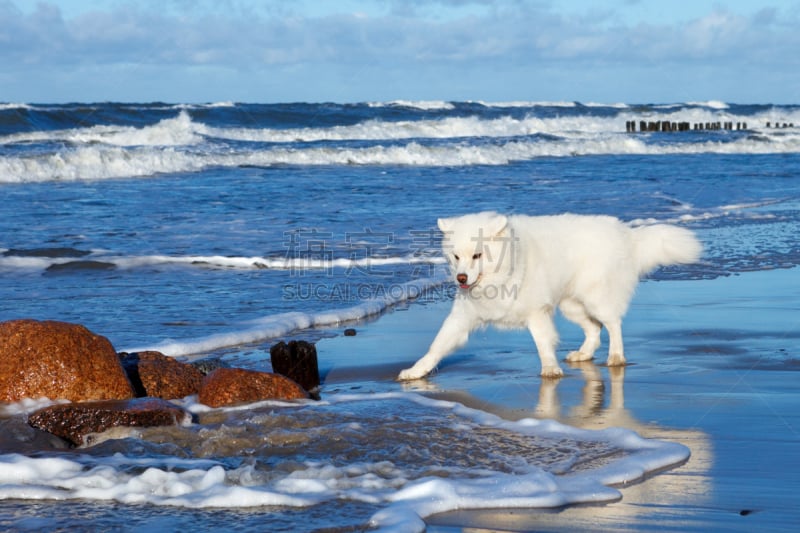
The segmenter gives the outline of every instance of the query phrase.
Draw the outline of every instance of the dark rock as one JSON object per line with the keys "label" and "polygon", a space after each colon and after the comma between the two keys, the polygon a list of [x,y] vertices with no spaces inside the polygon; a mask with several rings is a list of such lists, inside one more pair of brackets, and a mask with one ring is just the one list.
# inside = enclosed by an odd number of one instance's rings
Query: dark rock
{"label": "dark rock", "polygon": [[84,445],[88,435],[119,427],[146,427],[185,424],[191,422],[191,415],[180,407],[163,400],[155,398],[138,398],[133,400],[102,401],[55,405],[41,409],[29,415],[28,422],[31,426],[60,437],[77,446]]}
{"label": "dark rock", "polygon": [[135,390],[138,397],[150,397],[166,399],[175,399],[198,393],[204,376],[202,372],[193,366],[176,360],[156,351],[146,351],[127,354],[121,359],[124,368]]}
{"label": "dark rock", "polygon": [[288,344],[282,341],[270,348],[271,362],[273,371],[295,381],[308,391],[313,391],[319,387],[320,381],[316,349],[314,344],[304,341],[290,341]]}
{"label": "dark rock", "polygon": [[199,402],[212,407],[217,407],[240,404],[272,399],[283,400],[308,399],[309,395],[299,384],[284,376],[277,374],[234,368],[219,368],[204,378],[199,394]]}
{"label": "dark rock", "polygon": [[356,329],[352,328],[348,328],[344,330],[344,336],[356,336],[357,332]]}
{"label": "dark rock", "polygon": [[87,260],[77,260],[61,263],[56,263],[49,266],[44,270],[48,273],[68,272],[86,270],[107,270],[116,269],[116,264],[107,262]]}
{"label": "dark rock", "polygon": [[228,363],[217,357],[209,357],[188,363],[198,369],[204,376],[209,374],[219,368],[231,368]]}
{"label": "dark rock", "polygon": [[74,401],[118,399],[126,399],[134,397],[134,392],[116,353],[108,339],[93,333],[83,326],[54,321],[15,320],[0,323],[0,401],[15,402],[27,398],[38,398],[63,399]]}
{"label": "dark rock", "polygon": [[16,453],[29,456],[44,450],[51,450],[64,449],[69,447],[68,443],[56,436],[36,429],[30,426],[27,421],[27,416],[0,416],[0,450],[4,454]]}

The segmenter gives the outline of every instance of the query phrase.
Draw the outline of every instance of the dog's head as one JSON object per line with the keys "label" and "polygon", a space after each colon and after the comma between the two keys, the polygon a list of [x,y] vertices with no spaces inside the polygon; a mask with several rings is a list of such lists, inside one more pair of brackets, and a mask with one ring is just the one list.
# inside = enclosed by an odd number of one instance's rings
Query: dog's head
{"label": "dog's head", "polygon": [[508,267],[511,252],[510,234],[507,217],[493,212],[485,212],[452,218],[438,219],[438,226],[444,235],[442,244],[443,252],[449,263],[458,286],[462,289],[469,290]]}

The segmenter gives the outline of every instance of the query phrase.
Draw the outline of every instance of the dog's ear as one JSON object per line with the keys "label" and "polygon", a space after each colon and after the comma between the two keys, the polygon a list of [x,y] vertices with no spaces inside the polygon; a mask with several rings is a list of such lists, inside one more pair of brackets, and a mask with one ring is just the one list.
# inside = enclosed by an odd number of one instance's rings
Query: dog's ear
{"label": "dog's ear", "polygon": [[486,229],[488,234],[493,237],[498,236],[505,229],[508,224],[508,218],[504,215],[500,215],[498,214],[491,218]]}
{"label": "dog's ear", "polygon": [[439,218],[437,222],[439,228],[442,232],[446,233],[452,230],[453,223],[452,219],[444,218]]}

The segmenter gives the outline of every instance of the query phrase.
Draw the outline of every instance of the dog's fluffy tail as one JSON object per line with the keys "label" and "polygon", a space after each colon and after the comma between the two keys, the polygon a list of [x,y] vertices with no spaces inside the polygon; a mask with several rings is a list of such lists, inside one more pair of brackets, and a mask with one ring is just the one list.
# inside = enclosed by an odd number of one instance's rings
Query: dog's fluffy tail
{"label": "dog's fluffy tail", "polygon": [[633,229],[633,238],[635,246],[635,257],[640,275],[644,275],[659,266],[678,264],[687,264],[697,262],[702,254],[703,247],[693,232],[687,229],[671,225],[659,224],[655,225],[637,227]]}

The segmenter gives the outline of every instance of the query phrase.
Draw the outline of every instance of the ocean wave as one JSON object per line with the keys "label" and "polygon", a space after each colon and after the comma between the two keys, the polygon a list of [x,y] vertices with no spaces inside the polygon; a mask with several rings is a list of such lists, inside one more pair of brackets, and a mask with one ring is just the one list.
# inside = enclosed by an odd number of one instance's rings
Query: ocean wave
{"label": "ocean wave", "polygon": [[624,132],[626,122],[644,120],[697,123],[714,123],[723,121],[747,123],[750,129],[763,131],[765,123],[800,124],[800,108],[773,107],[751,115],[738,115],[728,110],[703,107],[652,108],[645,110],[619,108],[613,116],[599,116],[573,113],[552,117],[541,117],[532,112],[522,116],[509,115],[489,118],[477,115],[392,121],[374,118],[349,125],[294,128],[226,127],[214,126],[192,119],[188,106],[184,106],[175,117],[163,119],[154,124],[141,127],[105,125],[59,130],[22,132],[0,137],[0,144],[39,142],[67,142],[80,147],[88,147],[95,144],[124,147],[192,146],[217,141],[277,143],[360,141],[390,141],[416,139],[504,138],[541,135],[578,139],[594,134],[604,133],[609,134]]}
{"label": "ocean wave", "polygon": [[[732,204],[702,208],[696,208],[690,204],[682,203],[676,207],[672,215],[658,218],[649,217],[630,220],[628,224],[632,226],[637,226],[657,224],[685,224],[725,218],[752,221],[776,220],[776,214],[762,212],[763,208],[785,202],[788,199],[772,199],[767,201]],[[670,199],[670,201],[676,202],[678,200]]]}
{"label": "ocean wave", "polygon": [[622,109],[626,109],[630,107],[629,105],[621,102],[613,103],[588,102],[583,102],[581,105],[588,107],[598,107],[607,108]]}
{"label": "ocean wave", "polygon": [[508,101],[492,102],[480,100],[472,101],[469,103],[475,103],[490,108],[525,108],[548,107],[557,107],[572,108],[577,107],[576,102],[570,101]]}
{"label": "ocean wave", "polygon": [[451,117],[432,119],[389,121],[371,119],[351,125],[343,125],[324,128],[292,128],[288,129],[203,127],[195,133],[228,140],[259,142],[283,143],[304,142],[364,140],[443,139],[476,138],[481,137],[496,138],[526,136],[541,134],[579,138],[588,134],[624,132],[626,121],[648,119],[674,122],[709,123],[724,121],[741,122],[757,128],[768,122],[787,122],[800,124],[800,110],[789,110],[776,108],[754,115],[741,115],[704,108],[679,108],[667,113],[657,111],[639,112],[620,107],[624,111],[614,116],[568,115],[553,117],[540,117],[530,114],[522,117],[508,116],[489,118],[477,116]]}
{"label": "ocean wave", "polygon": [[534,134],[555,129],[545,120],[533,117],[525,119],[506,117],[488,120],[474,117],[453,117],[434,120],[414,120],[390,122],[374,119],[347,126],[337,126],[326,128],[270,129],[244,128],[207,128],[205,132],[211,136],[229,140],[278,143],[330,141],[366,140],[439,139],[478,137],[508,137]]}
{"label": "ocean wave", "polygon": [[151,176],[159,174],[193,172],[215,167],[298,165],[370,165],[445,166],[502,165],[544,157],[564,157],[617,154],[626,155],[704,154],[767,154],[800,152],[800,134],[776,130],[774,134],[741,137],[734,140],[656,144],[646,142],[646,136],[620,134],[585,136],[581,138],[557,140],[511,140],[498,143],[471,144],[467,142],[428,145],[417,142],[388,146],[376,145],[362,148],[327,146],[314,146],[305,148],[283,147],[252,151],[228,152],[190,152],[171,147],[138,147],[130,148],[95,145],[42,156],[0,157],[0,182],[11,183],[107,179]]}
{"label": "ocean wave", "polygon": [[176,104],[171,107],[174,109],[203,109],[226,108],[232,108],[236,107],[236,103],[232,101],[220,101],[218,102],[191,104],[181,103],[183,104]]}
{"label": "ocean wave", "polygon": [[707,107],[713,109],[722,110],[730,108],[729,104],[722,101],[714,100],[708,100],[710,101],[691,102],[687,102],[686,105],[695,106]]}
{"label": "ocean wave", "polygon": [[0,111],[8,110],[25,109],[31,109],[34,107],[29,104],[23,103],[0,103]]}
{"label": "ocean wave", "polygon": [[420,101],[398,100],[383,102],[368,102],[367,105],[374,108],[389,107],[404,107],[426,111],[439,110],[451,110],[456,107],[453,103],[446,101]]}
{"label": "ocean wave", "polygon": [[97,268],[102,265],[108,268],[132,269],[148,267],[175,265],[202,268],[222,268],[244,270],[259,270],[264,269],[297,271],[314,270],[343,269],[351,270],[368,269],[394,265],[441,264],[445,263],[444,257],[436,256],[408,255],[402,256],[346,258],[342,257],[326,259],[278,257],[199,255],[174,256],[166,255],[116,256],[101,252],[85,252],[81,256],[59,253],[47,254],[3,249],[0,252],[0,269],[33,270],[52,271],[67,268]]}
{"label": "ocean wave", "polygon": [[184,109],[175,117],[162,120],[153,125],[140,127],[101,125],[84,128],[79,128],[60,130],[26,132],[0,137],[0,144],[62,141],[77,144],[89,145],[97,143],[124,147],[141,146],[176,146],[197,144],[203,140],[205,125],[193,121],[188,113]]}
{"label": "ocean wave", "polygon": [[448,279],[444,276],[388,285],[353,306],[340,309],[308,313],[300,312],[292,312],[266,316],[260,319],[251,320],[239,330],[215,334],[200,338],[183,340],[167,340],[152,346],[128,348],[122,351],[131,352],[155,350],[170,356],[181,356],[208,353],[225,348],[262,341],[284,336],[294,331],[312,328],[331,327],[381,314],[390,307],[409,300],[413,300],[423,296],[426,292],[442,285]]}

